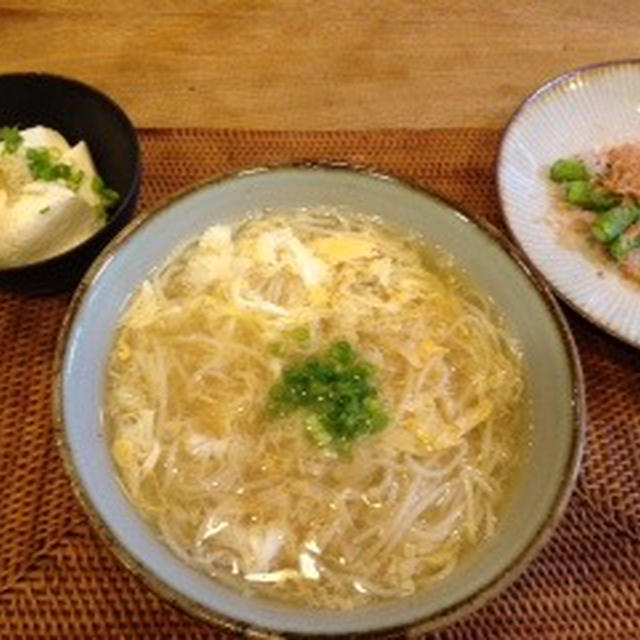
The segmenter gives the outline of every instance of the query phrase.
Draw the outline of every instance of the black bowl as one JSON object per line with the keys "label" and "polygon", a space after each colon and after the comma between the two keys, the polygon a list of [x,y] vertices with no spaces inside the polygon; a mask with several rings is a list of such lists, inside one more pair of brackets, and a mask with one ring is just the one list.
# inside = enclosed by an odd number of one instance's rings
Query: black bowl
{"label": "black bowl", "polygon": [[110,98],[93,88],[78,81],[54,75],[35,73],[0,74],[0,126],[17,126],[21,128],[42,125],[58,130],[72,145],[83,139],[88,145],[98,173],[108,186],[116,190],[120,196],[119,206],[112,213],[107,224],[79,245],[63,253],[39,262],[0,270],[0,287],[31,292],[53,292],[71,288],[77,283],[95,256],[132,216],[136,205],[139,191],[141,170],[140,150],[134,127],[122,109]]}

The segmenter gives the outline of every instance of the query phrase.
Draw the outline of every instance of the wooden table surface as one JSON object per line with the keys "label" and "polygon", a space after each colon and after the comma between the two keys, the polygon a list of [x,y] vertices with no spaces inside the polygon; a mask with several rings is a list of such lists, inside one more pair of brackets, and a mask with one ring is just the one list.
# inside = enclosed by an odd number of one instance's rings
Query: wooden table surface
{"label": "wooden table surface", "polygon": [[79,78],[109,93],[122,105],[139,127],[193,126],[280,129],[308,129],[483,126],[500,127],[523,98],[545,80],[570,68],[600,61],[639,55],[640,21],[634,0],[543,0],[539,2],[514,0],[154,0],[150,2],[127,0],[75,1],[51,0],[0,0],[0,71],[33,70],[53,72]]}

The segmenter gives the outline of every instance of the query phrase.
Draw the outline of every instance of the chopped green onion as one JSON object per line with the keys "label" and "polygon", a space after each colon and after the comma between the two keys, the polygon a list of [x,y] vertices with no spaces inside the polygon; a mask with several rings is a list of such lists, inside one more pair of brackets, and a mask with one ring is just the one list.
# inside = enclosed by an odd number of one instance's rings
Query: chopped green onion
{"label": "chopped green onion", "polygon": [[63,181],[67,187],[74,191],[77,191],[84,177],[84,172],[81,170],[74,170],[71,165],[56,161],[52,149],[42,147],[40,148],[29,148],[26,153],[27,163],[31,174],[34,179],[48,182],[55,181]]}
{"label": "chopped green onion", "polygon": [[284,345],[280,342],[270,342],[267,347],[269,354],[278,357],[282,357],[285,352]]}
{"label": "chopped green onion", "polygon": [[4,144],[4,151],[9,154],[14,154],[23,142],[23,138],[17,126],[13,127],[4,126],[0,128],[0,139]]}
{"label": "chopped green onion", "polygon": [[82,182],[84,178],[84,171],[78,170],[74,172],[72,171],[66,181],[68,185],[72,190],[77,192],[80,187]]}
{"label": "chopped green onion", "polygon": [[340,341],[333,344],[330,349],[330,357],[337,362],[344,364],[350,363],[354,360],[356,355],[348,342],[344,341]]}
{"label": "chopped green onion", "polygon": [[321,446],[332,445],[337,451],[347,451],[356,438],[376,432],[388,424],[388,418],[373,382],[374,367],[359,357],[348,342],[340,341],[332,344],[325,353],[312,357],[284,370],[280,381],[271,388],[269,408],[275,416],[284,416],[295,410],[304,409],[311,414],[306,421],[306,430],[315,443]]}
{"label": "chopped green onion", "polygon": [[114,207],[115,204],[119,201],[120,197],[116,191],[107,187],[100,176],[96,175],[93,179],[91,185],[92,189],[98,196],[100,200],[100,206],[105,212]]}
{"label": "chopped green onion", "polygon": [[301,326],[293,329],[289,333],[290,337],[297,342],[303,343],[310,341],[311,335],[309,328],[305,326]]}
{"label": "chopped green onion", "polygon": [[60,172],[53,160],[50,151],[45,148],[28,148],[26,154],[28,166],[32,176],[35,180],[52,181],[60,178]]}
{"label": "chopped green onion", "polygon": [[305,423],[307,432],[311,438],[318,446],[323,447],[331,444],[332,436],[323,426],[317,415],[313,414],[306,419]]}

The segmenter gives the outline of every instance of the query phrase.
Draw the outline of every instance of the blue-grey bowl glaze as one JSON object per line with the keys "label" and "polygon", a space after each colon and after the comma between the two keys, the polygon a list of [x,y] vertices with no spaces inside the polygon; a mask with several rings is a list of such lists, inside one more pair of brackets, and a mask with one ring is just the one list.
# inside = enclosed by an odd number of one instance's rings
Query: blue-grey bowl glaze
{"label": "blue-grey bowl glaze", "polygon": [[[133,222],[99,257],[77,290],[59,339],[54,400],[58,440],[78,497],[114,553],[156,592],[195,615],[234,630],[247,629],[306,635],[371,634],[402,630],[421,632],[442,626],[475,609],[510,583],[536,554],[559,519],[575,482],[584,435],[584,404],[582,378],[575,347],[563,317],[545,285],[531,273],[507,242],[492,229],[474,222],[450,206],[407,184],[369,172],[327,167],[282,167],[266,170],[257,170],[212,182],[177,197],[150,216]],[[421,232],[427,242],[447,249],[478,287],[494,298],[521,344],[534,425],[520,478],[494,537],[469,555],[451,575],[421,594],[350,611],[313,610],[240,595],[184,564],[154,534],[121,492],[106,440],[102,418],[107,360],[121,314],[129,299],[152,270],[160,266],[174,249],[194,239],[212,224],[240,221],[247,211],[268,207],[336,205],[379,216],[406,230]]]}

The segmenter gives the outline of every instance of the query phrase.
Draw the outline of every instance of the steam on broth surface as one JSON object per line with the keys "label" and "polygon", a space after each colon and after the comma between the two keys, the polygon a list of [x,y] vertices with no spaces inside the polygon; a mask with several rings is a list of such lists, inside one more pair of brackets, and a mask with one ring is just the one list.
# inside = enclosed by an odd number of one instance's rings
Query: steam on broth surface
{"label": "steam on broth surface", "polygon": [[419,239],[401,234],[375,220],[334,209],[319,208],[282,211],[249,217],[237,227],[213,226],[195,242],[181,250],[143,284],[124,313],[109,362],[106,423],[116,466],[128,497],[177,555],[223,582],[246,592],[317,607],[351,609],[378,599],[405,596],[452,571],[463,553],[494,533],[501,503],[516,471],[526,431],[523,374],[518,348],[490,300],[469,285],[448,256],[425,248]]}

